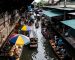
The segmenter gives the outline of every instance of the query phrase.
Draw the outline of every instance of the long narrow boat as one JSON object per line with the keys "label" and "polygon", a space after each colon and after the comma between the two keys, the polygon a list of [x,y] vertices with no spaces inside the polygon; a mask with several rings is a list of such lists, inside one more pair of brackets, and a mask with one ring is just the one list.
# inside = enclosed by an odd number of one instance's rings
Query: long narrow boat
{"label": "long narrow boat", "polygon": [[60,53],[60,51],[56,49],[56,45],[54,40],[52,38],[50,41],[49,39],[50,46],[51,44],[52,50],[53,50],[55,54],[58,59],[59,60],[63,60],[64,56],[64,55]]}
{"label": "long narrow boat", "polygon": [[15,47],[17,46],[12,44],[11,44],[8,42],[7,42],[3,49],[1,51],[2,53],[0,55],[1,58],[4,57],[3,59],[7,58],[5,59],[8,60],[9,58],[9,60],[13,59],[20,60],[21,54],[22,54],[23,46],[22,47],[20,46]]}
{"label": "long narrow boat", "polygon": [[[20,60],[20,57],[22,52],[23,46],[19,46],[17,47],[17,51],[14,49],[16,49],[16,45],[14,45],[9,42],[9,38],[11,34],[16,33],[15,30],[17,28],[14,28],[7,38],[8,39],[3,47],[0,52],[1,52],[0,55],[0,57],[5,57],[2,59],[7,60],[9,60],[7,59],[12,60],[10,59]],[[16,27],[16,26],[15,25],[15,27]],[[15,51],[16,51],[16,52],[15,53]]]}
{"label": "long narrow boat", "polygon": [[9,52],[9,56],[10,58],[15,57],[15,60],[20,60],[21,54],[22,54],[23,46],[19,47],[21,46],[14,45],[13,46]]}
{"label": "long narrow boat", "polygon": [[[66,49],[67,50],[72,58],[73,59],[75,60],[75,34],[74,33],[75,33],[75,19],[70,19],[70,20],[61,21],[62,25],[64,25],[65,27],[70,27],[68,29],[64,29],[64,31],[66,31],[65,34],[63,35],[66,44],[65,44]],[[71,14],[74,15],[74,13],[69,13]],[[67,45],[69,45],[67,46]],[[64,27],[63,27],[64,28]],[[67,34],[66,33],[67,33]],[[69,48],[70,47],[70,48]]]}
{"label": "long narrow boat", "polygon": [[38,28],[39,27],[39,23],[37,21],[35,24],[35,28]]}
{"label": "long narrow boat", "polygon": [[31,31],[30,36],[30,48],[34,48],[38,47],[38,39],[34,31]]}

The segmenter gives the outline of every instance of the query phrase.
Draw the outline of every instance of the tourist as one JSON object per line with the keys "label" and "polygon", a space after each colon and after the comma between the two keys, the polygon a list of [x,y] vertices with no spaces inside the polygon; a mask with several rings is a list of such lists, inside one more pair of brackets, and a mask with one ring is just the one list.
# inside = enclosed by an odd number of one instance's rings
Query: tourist
{"label": "tourist", "polygon": [[37,17],[38,21],[40,21],[40,14],[38,12]]}
{"label": "tourist", "polygon": [[32,22],[34,22],[35,18],[33,13],[32,12],[30,19],[31,17]]}
{"label": "tourist", "polygon": [[64,49],[64,45],[61,45],[60,48],[60,52],[63,56],[65,54],[66,50]]}
{"label": "tourist", "polygon": [[25,24],[24,19],[24,17],[21,17],[21,19],[19,21],[20,26],[23,26]]}
{"label": "tourist", "polygon": [[60,46],[64,44],[61,38],[59,38],[58,42],[58,46]]}

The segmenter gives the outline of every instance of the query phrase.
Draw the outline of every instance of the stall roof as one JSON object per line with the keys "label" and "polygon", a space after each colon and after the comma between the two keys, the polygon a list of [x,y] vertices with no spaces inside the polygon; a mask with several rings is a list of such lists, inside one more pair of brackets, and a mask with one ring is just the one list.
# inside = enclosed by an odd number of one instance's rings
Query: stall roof
{"label": "stall roof", "polygon": [[58,7],[60,6],[44,6],[44,8],[56,9],[64,11],[75,11],[75,9],[71,7],[66,7],[62,6]]}
{"label": "stall roof", "polygon": [[71,44],[74,49],[75,47],[75,39],[73,38],[71,38],[74,37],[75,36],[74,31],[75,33],[75,19],[70,19],[72,20],[61,21],[61,23],[62,23],[70,27],[71,27],[71,28],[68,33],[69,34],[72,36],[72,37],[66,37],[65,38],[67,42]]}
{"label": "stall roof", "polygon": [[73,13],[69,13],[67,14],[74,15],[75,15],[75,12],[71,12]]}
{"label": "stall roof", "polygon": [[63,14],[52,13],[54,12],[50,11],[43,10],[43,14],[45,14],[45,15],[50,17],[59,16]]}
{"label": "stall roof", "polygon": [[66,7],[67,8],[63,7],[57,7],[59,8],[55,8],[61,10],[71,11],[75,10],[75,9]]}
{"label": "stall roof", "polygon": [[70,19],[72,20],[61,21],[61,23],[62,23],[74,29],[75,29],[75,19]]}

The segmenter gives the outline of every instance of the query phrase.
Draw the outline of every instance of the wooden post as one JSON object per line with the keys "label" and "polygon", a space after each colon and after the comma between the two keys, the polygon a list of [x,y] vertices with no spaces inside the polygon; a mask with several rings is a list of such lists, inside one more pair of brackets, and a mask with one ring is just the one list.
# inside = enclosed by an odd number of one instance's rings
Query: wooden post
{"label": "wooden post", "polygon": [[3,16],[4,24],[4,28],[5,26],[5,16]]}
{"label": "wooden post", "polygon": [[64,2],[64,8],[66,8],[66,0]]}
{"label": "wooden post", "polygon": [[52,0],[52,5],[54,5],[54,0]]}
{"label": "wooden post", "polygon": [[7,25],[6,29],[7,27],[7,37],[9,34],[9,29]]}
{"label": "wooden post", "polygon": [[0,32],[0,36],[1,34],[0,38],[0,40],[1,38],[0,43],[2,43],[2,32]]}

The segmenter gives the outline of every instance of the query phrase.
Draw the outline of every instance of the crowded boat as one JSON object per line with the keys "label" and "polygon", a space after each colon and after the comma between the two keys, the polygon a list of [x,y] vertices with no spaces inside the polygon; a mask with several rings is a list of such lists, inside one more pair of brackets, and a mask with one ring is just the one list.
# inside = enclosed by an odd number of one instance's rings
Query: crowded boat
{"label": "crowded boat", "polygon": [[[50,19],[52,19],[55,21],[52,21],[48,19],[49,17],[47,17],[45,13],[47,13],[48,11],[43,10],[42,8],[40,11],[38,7],[38,9],[31,11],[28,12],[28,10],[26,16],[22,15],[19,16],[18,22],[17,22],[15,27],[8,37],[7,40],[7,41],[2,48],[0,52],[0,56],[4,56],[8,58],[10,60],[20,60],[21,55],[23,52],[23,47],[26,47],[31,49],[36,48],[37,50],[38,46],[38,38],[36,34],[36,33],[40,26],[41,26],[41,32],[44,38],[49,42],[49,46],[51,46],[52,50],[56,56],[57,56],[58,60],[72,60],[72,58],[65,48],[65,45],[64,40],[62,36],[63,36],[63,33],[66,37],[65,38],[69,35],[68,34],[62,31],[65,30],[65,26],[64,28],[63,25],[60,24],[64,21],[60,21],[62,22],[60,23],[56,21],[55,20],[55,19],[59,20],[56,18],[61,18],[62,15],[63,17],[63,14],[59,14],[61,15],[60,17],[55,16],[54,14],[54,13],[51,12],[53,11],[50,11],[53,16],[49,15],[47,16],[50,16]],[[34,27],[33,26],[34,24],[36,31],[33,30]],[[51,18],[51,17],[55,17],[54,16],[56,17],[55,18]],[[58,30],[60,32],[55,32]],[[38,23],[41,22],[41,25]],[[56,15],[60,16],[57,14],[56,14]],[[46,12],[44,13],[42,12]],[[59,35],[60,33],[60,37]],[[68,28],[69,30],[69,27]],[[66,29],[67,31],[67,28]]]}

